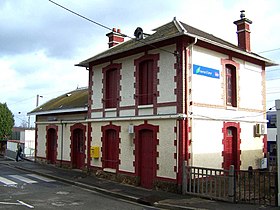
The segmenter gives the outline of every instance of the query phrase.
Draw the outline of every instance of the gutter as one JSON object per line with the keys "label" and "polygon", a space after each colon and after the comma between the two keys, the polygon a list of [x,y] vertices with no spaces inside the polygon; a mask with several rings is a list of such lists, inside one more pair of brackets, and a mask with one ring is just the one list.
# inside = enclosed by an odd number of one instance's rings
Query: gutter
{"label": "gutter", "polygon": [[108,118],[100,118],[81,120],[69,120],[55,121],[51,121],[37,122],[35,123],[39,125],[42,124],[49,124],[74,123],[80,123],[97,122],[101,122],[120,121],[125,121],[144,120],[151,120],[170,119],[186,119],[188,115],[184,114],[175,114],[173,115],[164,115],[150,116],[146,116],[128,117]]}

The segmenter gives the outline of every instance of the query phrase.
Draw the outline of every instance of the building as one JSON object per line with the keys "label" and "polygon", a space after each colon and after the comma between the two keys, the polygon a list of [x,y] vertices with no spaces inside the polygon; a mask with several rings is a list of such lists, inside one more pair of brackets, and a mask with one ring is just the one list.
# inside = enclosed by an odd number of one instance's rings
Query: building
{"label": "building", "polygon": [[[38,161],[48,161],[55,164],[62,162],[74,168],[101,172],[116,177],[119,181],[127,180],[131,183],[146,188],[159,188],[171,190],[180,189],[182,182],[183,163],[192,166],[226,169],[232,164],[237,169],[258,168],[260,159],[265,156],[267,144],[265,128],[266,119],[265,76],[265,68],[276,64],[250,51],[250,22],[242,11],[239,19],[233,23],[237,25],[238,46],[188,25],[175,19],[168,23],[155,29],[153,34],[145,34],[139,26],[135,31],[135,38],[127,41],[119,29],[114,29],[109,34],[109,49],[81,62],[77,66],[85,67],[89,73],[89,83],[87,108],[86,120],[84,117],[85,108],[81,119],[70,110],[59,118],[54,116],[51,121],[46,119],[58,112],[56,110],[38,113],[39,108],[31,113],[37,115],[37,138],[36,156]],[[67,116],[71,116],[68,121]]]}
{"label": "building", "polygon": [[17,150],[17,145],[20,144],[23,150],[23,155],[28,158],[34,157],[35,149],[35,129],[33,128],[13,127],[11,137],[8,138],[4,153],[4,154],[6,158],[15,159]]}

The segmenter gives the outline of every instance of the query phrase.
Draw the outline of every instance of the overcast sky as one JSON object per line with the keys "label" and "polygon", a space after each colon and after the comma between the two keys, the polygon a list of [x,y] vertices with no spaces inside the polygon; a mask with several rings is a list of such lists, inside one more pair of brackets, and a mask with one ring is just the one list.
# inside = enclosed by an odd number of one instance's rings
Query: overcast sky
{"label": "overcast sky", "polygon": [[[15,116],[17,126],[28,120],[26,114],[35,108],[37,94],[43,96],[39,101],[39,105],[51,99],[74,89],[87,86],[88,82],[88,73],[85,69],[74,65],[108,48],[108,38],[105,36],[109,31],[70,13],[47,0],[0,0],[0,86],[0,103],[6,103]],[[240,10],[244,9],[247,18],[253,21],[251,28],[251,47],[252,51],[270,59],[280,63],[280,12],[280,1],[276,0],[164,0],[106,0],[54,0],[55,2],[88,18],[103,24],[110,28],[116,27],[121,29],[123,33],[132,36],[136,27],[142,27],[145,33],[157,27],[171,21],[175,17],[181,21],[231,42],[237,44],[236,26],[232,22],[239,19]],[[280,66],[267,69],[267,108],[274,106],[274,100],[280,98]],[[31,117],[31,125],[34,126],[33,121]]]}

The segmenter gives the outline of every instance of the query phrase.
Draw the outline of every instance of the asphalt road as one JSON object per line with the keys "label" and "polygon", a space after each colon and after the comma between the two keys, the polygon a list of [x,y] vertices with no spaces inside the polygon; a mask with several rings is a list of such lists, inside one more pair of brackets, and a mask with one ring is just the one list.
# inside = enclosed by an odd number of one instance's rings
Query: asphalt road
{"label": "asphalt road", "polygon": [[96,192],[70,185],[34,174],[24,172],[14,168],[9,167],[3,164],[0,164],[0,209],[43,209],[57,209],[61,210],[66,209],[88,210],[95,209],[101,210],[110,209],[132,210],[157,209],[157,208],[145,206],[139,204],[133,203],[100,194]]}

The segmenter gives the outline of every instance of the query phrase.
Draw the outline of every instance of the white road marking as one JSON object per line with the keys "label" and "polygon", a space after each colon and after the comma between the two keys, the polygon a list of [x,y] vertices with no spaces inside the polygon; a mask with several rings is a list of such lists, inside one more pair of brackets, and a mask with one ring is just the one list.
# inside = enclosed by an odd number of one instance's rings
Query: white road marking
{"label": "white road marking", "polygon": [[29,208],[34,208],[34,206],[28,204],[22,201],[18,200],[16,201],[20,203],[20,204],[25,206]]}
{"label": "white road marking", "polygon": [[54,182],[55,180],[45,177],[35,174],[27,174],[27,175],[40,180],[47,182]]}
{"label": "white road marking", "polygon": [[0,182],[5,184],[6,185],[17,185],[17,183],[13,181],[3,177],[0,177]]}
{"label": "white road marking", "polygon": [[18,175],[8,175],[11,177],[21,181],[29,184],[38,183],[37,181],[29,179],[29,178]]}

